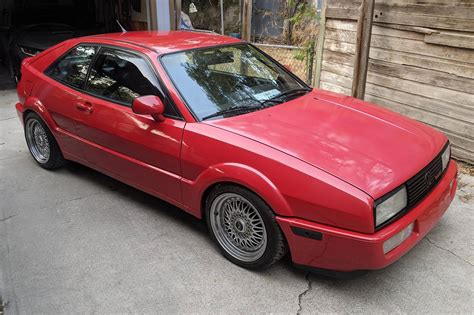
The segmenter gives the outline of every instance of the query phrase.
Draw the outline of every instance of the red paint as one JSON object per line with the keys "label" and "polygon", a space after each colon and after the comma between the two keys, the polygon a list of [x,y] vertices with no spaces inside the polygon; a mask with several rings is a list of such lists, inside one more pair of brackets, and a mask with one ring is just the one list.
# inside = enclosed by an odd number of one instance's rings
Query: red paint
{"label": "red paint", "polygon": [[[29,109],[43,118],[56,138],[65,157],[91,167],[174,204],[197,217],[202,218],[202,202],[207,189],[218,183],[229,182],[244,186],[258,194],[271,206],[288,241],[293,261],[298,264],[337,270],[373,269],[382,268],[400,257],[428,232],[446,210],[454,195],[455,183],[448,189],[457,175],[454,161],[436,188],[415,208],[398,220],[375,233],[373,214],[374,200],[389,192],[416,174],[440,152],[447,140],[446,136],[425,125],[372,104],[330,92],[317,90],[278,106],[230,118],[196,122],[186,107],[158,61],[161,54],[185,49],[235,43],[240,40],[223,36],[183,31],[166,33],[144,32],[100,35],[70,40],[60,44],[24,62],[18,92],[20,102],[17,107],[20,117]],[[54,60],[79,43],[92,43],[117,46],[137,51],[147,58],[156,71],[182,115],[182,120],[168,118],[154,119],[149,115],[152,111],[158,114],[163,109],[147,97],[132,108],[107,101],[65,86],[42,74]],[[411,223],[415,222],[416,233],[393,251],[383,256],[382,246],[384,241]],[[290,226],[297,226],[324,233],[322,242],[301,237],[291,233]]]}

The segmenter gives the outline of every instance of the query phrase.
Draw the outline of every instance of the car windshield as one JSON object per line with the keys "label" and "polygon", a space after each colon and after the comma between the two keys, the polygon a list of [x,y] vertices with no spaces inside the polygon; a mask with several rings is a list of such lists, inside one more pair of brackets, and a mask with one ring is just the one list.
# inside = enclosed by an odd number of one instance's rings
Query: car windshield
{"label": "car windshield", "polygon": [[250,45],[244,44],[229,46],[223,46],[179,52],[166,55],[161,58],[163,66],[188,106],[200,121],[214,117],[228,117],[278,104],[284,101],[294,92],[299,95],[310,89],[303,83],[296,79],[282,67]]}

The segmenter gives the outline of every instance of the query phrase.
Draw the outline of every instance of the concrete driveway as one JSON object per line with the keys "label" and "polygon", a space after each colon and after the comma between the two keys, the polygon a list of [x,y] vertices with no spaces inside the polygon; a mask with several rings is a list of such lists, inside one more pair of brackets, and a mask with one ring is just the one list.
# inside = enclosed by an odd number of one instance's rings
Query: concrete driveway
{"label": "concrete driveway", "polygon": [[210,241],[204,224],[172,206],[83,166],[72,164],[54,172],[46,171],[35,165],[25,144],[22,128],[14,110],[15,91],[0,91],[0,257],[3,273],[1,289],[7,314],[24,313],[54,314],[59,313],[314,313],[322,312],[356,313],[471,313],[474,308],[473,301],[474,244],[473,240],[474,178],[461,174],[460,189],[454,203],[434,230],[410,252],[396,263],[383,270],[372,272],[353,280],[333,280],[306,273],[293,267],[287,258],[265,272],[253,272],[242,269],[225,260]]}

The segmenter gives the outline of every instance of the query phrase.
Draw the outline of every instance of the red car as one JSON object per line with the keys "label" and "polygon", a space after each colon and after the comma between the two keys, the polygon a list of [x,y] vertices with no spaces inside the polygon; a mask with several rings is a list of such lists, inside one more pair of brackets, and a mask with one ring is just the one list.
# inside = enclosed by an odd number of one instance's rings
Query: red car
{"label": "red car", "polygon": [[24,61],[18,90],[19,102],[16,106],[31,154],[40,166],[47,169],[57,168],[67,160],[78,162],[167,201],[206,221],[212,238],[225,256],[236,265],[251,269],[267,268],[289,252],[295,265],[315,270],[352,271],[383,268],[400,258],[428,233],[446,211],[454,196],[457,184],[457,166],[450,158],[450,146],[445,135],[423,124],[361,100],[309,87],[284,67],[254,46],[234,38],[189,31],[163,33],[145,32],[100,35],[69,40]]}

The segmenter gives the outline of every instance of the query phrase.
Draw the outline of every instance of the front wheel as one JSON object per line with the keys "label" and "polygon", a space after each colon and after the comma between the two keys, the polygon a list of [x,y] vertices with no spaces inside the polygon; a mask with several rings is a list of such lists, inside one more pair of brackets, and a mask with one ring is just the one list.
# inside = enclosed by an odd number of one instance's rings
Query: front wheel
{"label": "front wheel", "polygon": [[46,169],[54,169],[63,165],[65,161],[55,139],[49,129],[37,114],[33,113],[28,113],[25,119],[24,129],[27,145],[31,154],[37,163],[42,167]]}
{"label": "front wheel", "polygon": [[250,269],[263,269],[270,266],[283,257],[287,250],[286,242],[270,208],[263,200],[253,193],[239,186],[223,185],[213,190],[206,199],[206,219],[211,236],[227,259],[242,267]]}

